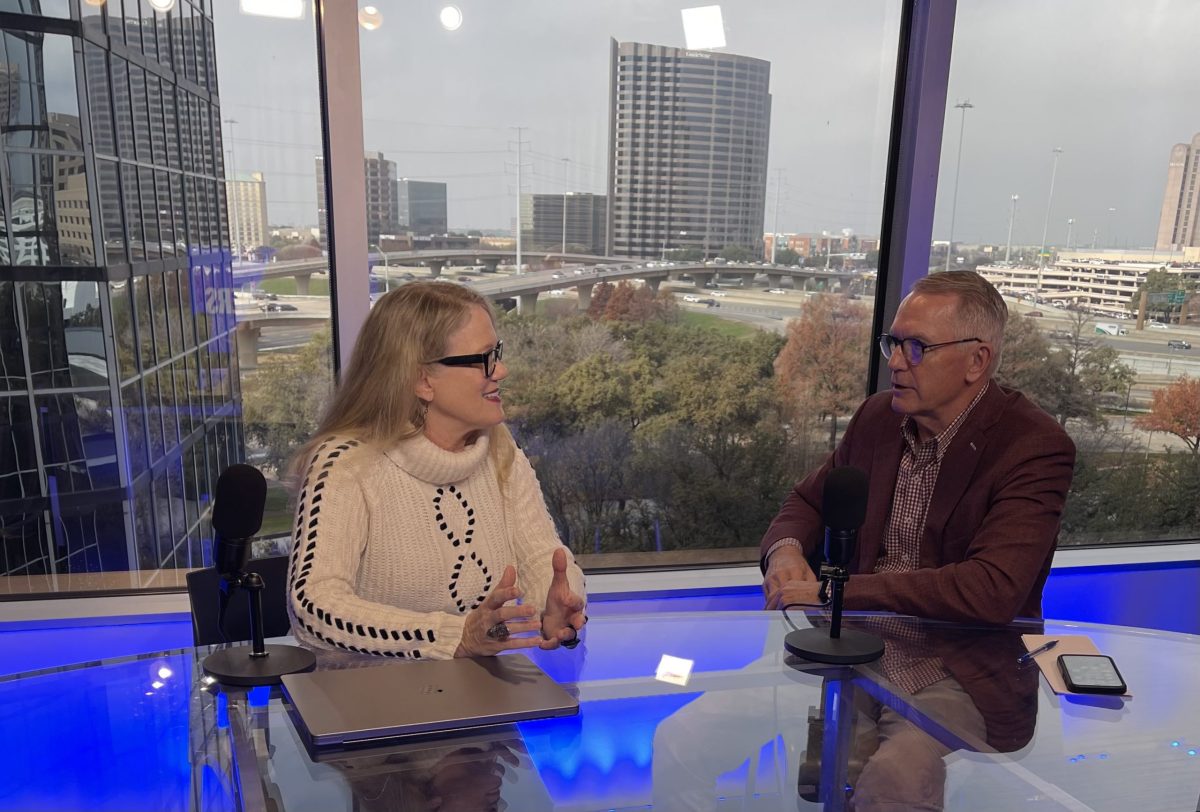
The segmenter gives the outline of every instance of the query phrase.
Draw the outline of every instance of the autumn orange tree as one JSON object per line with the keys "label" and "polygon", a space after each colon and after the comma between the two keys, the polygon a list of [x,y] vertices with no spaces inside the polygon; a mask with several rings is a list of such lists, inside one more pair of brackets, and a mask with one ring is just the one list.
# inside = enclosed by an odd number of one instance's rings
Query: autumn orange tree
{"label": "autumn orange tree", "polygon": [[1166,387],[1153,392],[1150,412],[1135,419],[1135,425],[1145,430],[1166,432],[1181,438],[1195,456],[1200,456],[1200,380],[1184,376]]}
{"label": "autumn orange tree", "polygon": [[795,416],[813,412],[830,422],[828,446],[831,450],[836,446],[839,416],[851,413],[864,398],[870,324],[870,309],[845,297],[833,295],[816,295],[804,303],[800,317],[788,323],[786,344],[775,361],[775,373],[786,410]]}

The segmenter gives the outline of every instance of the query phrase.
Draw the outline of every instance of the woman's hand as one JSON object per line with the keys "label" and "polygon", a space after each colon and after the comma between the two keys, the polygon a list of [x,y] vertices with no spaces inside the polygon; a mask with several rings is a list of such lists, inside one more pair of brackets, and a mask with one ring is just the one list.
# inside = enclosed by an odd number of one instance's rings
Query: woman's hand
{"label": "woman's hand", "polygon": [[[516,571],[513,565],[508,565],[498,583],[484,601],[466,616],[462,639],[455,652],[454,657],[491,656],[506,650],[535,647],[545,643],[537,636],[517,637],[524,633],[540,631],[542,624],[537,618],[538,608],[527,605],[504,606],[508,602],[521,597],[522,593],[516,586]],[[503,629],[499,632],[487,633],[494,628]]]}
{"label": "woman's hand", "polygon": [[585,604],[583,599],[572,591],[567,576],[567,557],[565,549],[560,548],[554,551],[552,559],[553,576],[547,595],[547,605],[542,617],[541,630],[544,640],[540,647],[544,649],[553,649],[577,639],[587,619],[583,612]]}

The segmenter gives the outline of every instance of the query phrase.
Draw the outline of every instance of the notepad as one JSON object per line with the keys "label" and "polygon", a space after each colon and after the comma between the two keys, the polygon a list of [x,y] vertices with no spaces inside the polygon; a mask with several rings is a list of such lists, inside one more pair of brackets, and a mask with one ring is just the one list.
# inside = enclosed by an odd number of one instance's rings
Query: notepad
{"label": "notepad", "polygon": [[[1038,666],[1054,693],[1061,695],[1080,695],[1068,688],[1058,665],[1058,657],[1063,654],[1090,655],[1097,655],[1101,654],[1091,639],[1084,635],[1044,635],[1027,634],[1021,635],[1026,651],[1032,651],[1052,640],[1058,641],[1056,647],[1035,656],[1034,661]],[[1120,696],[1128,698],[1132,696],[1128,691]]]}

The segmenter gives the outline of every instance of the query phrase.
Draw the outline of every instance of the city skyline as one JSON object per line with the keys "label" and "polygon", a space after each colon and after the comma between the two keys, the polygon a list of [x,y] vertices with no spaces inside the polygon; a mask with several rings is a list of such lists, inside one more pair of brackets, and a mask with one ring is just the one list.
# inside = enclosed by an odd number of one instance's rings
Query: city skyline
{"label": "city skyline", "polygon": [[[1154,241],[1170,148],[1200,128],[1196,115],[1182,100],[1200,96],[1200,73],[1188,69],[1189,33],[1200,26],[1200,9],[1181,2],[1152,10],[1071,0],[1050,6],[1026,0],[1000,8],[960,7],[948,99],[934,239],[946,239],[959,122],[952,105],[969,97],[974,106],[966,123],[955,241],[1004,243],[1012,194],[1020,196],[1013,241],[1037,245],[1043,225],[1053,146],[1064,148],[1047,242],[1064,245],[1068,219],[1074,219],[1074,243],[1089,246],[1096,231],[1100,245],[1150,245]],[[365,148],[393,156],[400,176],[447,181],[453,228],[510,228],[517,212],[515,126],[528,127],[524,192],[604,191],[606,180],[607,37],[683,46],[677,5],[617,2],[511,20],[500,7],[467,8],[463,27],[454,33],[440,29],[434,13],[389,14],[382,28],[362,35]],[[819,233],[822,229],[878,233],[891,111],[899,2],[865,3],[852,21],[832,2],[795,5],[771,2],[724,9],[729,52],[765,59],[773,64],[774,120],[765,230],[773,229],[776,169],[784,169],[778,230]],[[240,62],[264,80],[223,83],[222,105],[237,118],[237,165],[259,167],[272,181],[271,209],[282,221],[313,222],[311,154],[320,146],[312,23],[254,19],[231,12],[217,15],[218,48],[238,49]],[[253,46],[265,36],[282,42],[297,62],[283,72]],[[497,42],[505,42],[511,58],[495,59]],[[399,76],[429,77],[438,79],[396,83]]]}

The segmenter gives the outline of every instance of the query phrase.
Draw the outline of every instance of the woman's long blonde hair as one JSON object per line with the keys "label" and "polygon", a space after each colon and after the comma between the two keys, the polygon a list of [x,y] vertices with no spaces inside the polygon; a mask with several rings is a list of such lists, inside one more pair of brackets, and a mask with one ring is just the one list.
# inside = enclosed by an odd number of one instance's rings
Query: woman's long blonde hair
{"label": "woman's long blonde hair", "polygon": [[[294,456],[289,470],[297,489],[304,476],[316,447],[331,435],[347,436],[381,449],[422,433],[426,408],[415,392],[423,364],[445,355],[449,337],[468,322],[472,307],[482,307],[495,325],[495,317],[489,301],[475,291],[458,284],[439,282],[412,282],[382,296],[373,306],[356,342],[350,361],[341,377],[331,403],[312,438]],[[489,429],[489,452],[503,486],[514,457],[514,442],[504,423]]]}

